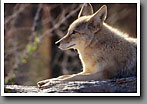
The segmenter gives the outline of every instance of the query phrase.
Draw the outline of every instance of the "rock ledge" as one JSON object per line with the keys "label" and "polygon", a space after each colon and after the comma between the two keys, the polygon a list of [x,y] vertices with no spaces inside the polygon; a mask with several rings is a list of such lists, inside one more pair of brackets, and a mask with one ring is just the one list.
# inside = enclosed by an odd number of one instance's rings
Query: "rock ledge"
{"label": "rock ledge", "polygon": [[82,81],[66,82],[62,83],[58,82],[52,83],[51,84],[48,88],[44,88],[40,89],[36,86],[32,86],[14,85],[5,85],[5,93],[37,93],[98,93],[96,92],[105,93],[136,93],[137,91],[137,78],[135,77],[127,77],[129,78],[124,78],[108,80],[98,81]]}

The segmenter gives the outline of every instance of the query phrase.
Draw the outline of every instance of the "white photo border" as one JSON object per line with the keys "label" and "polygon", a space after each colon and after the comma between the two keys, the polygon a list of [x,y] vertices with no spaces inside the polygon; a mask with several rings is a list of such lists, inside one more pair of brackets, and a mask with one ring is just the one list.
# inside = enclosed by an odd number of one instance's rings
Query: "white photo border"
{"label": "white photo border", "polygon": [[[140,32],[140,0],[69,0],[52,0],[54,1],[48,0],[1,0],[1,96],[140,96],[140,64]],[[77,93],[79,94],[75,93],[34,93],[5,93],[4,90],[4,3],[136,3],[137,5],[137,93]]]}

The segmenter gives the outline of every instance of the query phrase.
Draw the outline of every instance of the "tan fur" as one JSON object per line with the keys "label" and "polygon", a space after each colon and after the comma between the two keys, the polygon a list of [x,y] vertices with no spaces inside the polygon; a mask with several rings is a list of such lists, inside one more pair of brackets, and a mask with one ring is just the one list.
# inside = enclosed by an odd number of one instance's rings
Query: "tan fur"
{"label": "tan fur", "polygon": [[[60,48],[64,50],[73,48],[78,50],[79,56],[83,66],[83,72],[77,74],[69,75],[64,75],[57,78],[47,80],[38,82],[38,86],[40,87],[45,83],[56,80],[68,81],[85,80],[99,80],[108,79],[116,77],[124,77],[129,76],[136,75],[136,70],[137,50],[136,52],[137,44],[137,40],[133,38],[130,38],[128,35],[121,32],[116,29],[115,29],[104,22],[105,19],[107,14],[107,8],[105,5],[100,8],[96,13],[92,14],[94,10],[89,11],[92,6],[89,4],[85,5],[87,6],[83,6],[80,12],[78,19],[73,22],[70,26],[66,35],[56,43],[60,43],[59,49]],[[86,8],[88,9],[89,13],[82,11],[87,9]],[[87,16],[82,16],[82,12],[86,15]]]}

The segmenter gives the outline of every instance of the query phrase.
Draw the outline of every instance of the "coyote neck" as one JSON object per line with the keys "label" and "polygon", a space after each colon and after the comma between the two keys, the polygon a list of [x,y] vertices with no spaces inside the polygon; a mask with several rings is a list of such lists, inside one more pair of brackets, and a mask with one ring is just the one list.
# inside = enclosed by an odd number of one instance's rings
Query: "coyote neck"
{"label": "coyote neck", "polygon": [[83,49],[79,50],[78,48],[79,59],[80,58],[83,68],[83,72],[86,73],[91,73],[98,72],[97,68],[95,67],[96,63],[96,61],[93,54],[91,52],[93,51],[88,51],[91,49],[86,50],[88,49]]}
{"label": "coyote neck", "polygon": [[102,61],[101,58],[104,52],[103,51],[103,47],[107,46],[110,47],[111,47],[112,43],[114,43],[118,42],[120,37],[114,34],[116,33],[114,32],[107,27],[108,26],[103,25],[103,28],[102,26],[101,30],[94,34],[90,34],[93,35],[94,35],[94,37],[88,40],[87,40],[86,44],[85,44],[79,48],[77,49],[79,54],[79,57],[82,63],[83,67],[83,71],[86,72],[90,73],[91,72],[97,72],[101,70],[102,69],[103,69],[104,64],[100,65],[99,64],[98,60],[101,61]]}

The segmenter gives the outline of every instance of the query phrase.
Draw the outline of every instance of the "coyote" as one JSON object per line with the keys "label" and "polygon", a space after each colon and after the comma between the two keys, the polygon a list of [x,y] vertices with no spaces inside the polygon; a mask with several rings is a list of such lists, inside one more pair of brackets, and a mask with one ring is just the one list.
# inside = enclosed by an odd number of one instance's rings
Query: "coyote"
{"label": "coyote", "polygon": [[62,38],[58,41],[57,40],[56,44],[60,49],[65,50],[73,48],[73,49],[77,49],[83,67],[83,71],[77,74],[59,76],[58,78],[48,79],[37,83],[39,87],[45,86],[46,85],[51,81],[81,81],[98,80],[102,80],[120,77],[136,76],[136,72],[137,68],[136,69],[137,59],[137,40],[136,38],[132,38],[107,24],[104,22],[106,18],[107,12],[107,6],[103,5],[99,10],[94,13],[91,4],[84,4],[79,13],[78,17],[69,27],[67,34]]}

